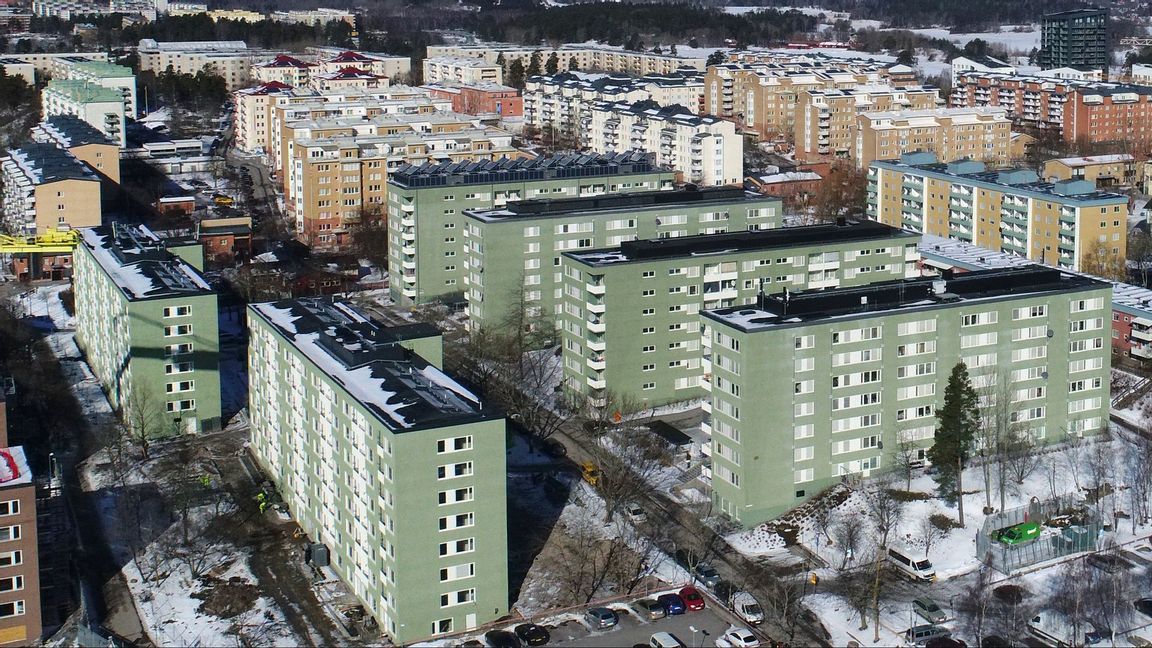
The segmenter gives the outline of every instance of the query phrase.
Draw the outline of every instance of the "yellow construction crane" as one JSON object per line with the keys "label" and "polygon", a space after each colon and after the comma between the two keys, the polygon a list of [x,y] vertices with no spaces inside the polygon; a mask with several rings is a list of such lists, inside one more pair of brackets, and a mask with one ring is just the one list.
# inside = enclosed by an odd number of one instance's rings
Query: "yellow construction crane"
{"label": "yellow construction crane", "polygon": [[81,238],[76,230],[59,230],[33,236],[14,236],[0,233],[0,253],[8,254],[31,253],[71,253]]}

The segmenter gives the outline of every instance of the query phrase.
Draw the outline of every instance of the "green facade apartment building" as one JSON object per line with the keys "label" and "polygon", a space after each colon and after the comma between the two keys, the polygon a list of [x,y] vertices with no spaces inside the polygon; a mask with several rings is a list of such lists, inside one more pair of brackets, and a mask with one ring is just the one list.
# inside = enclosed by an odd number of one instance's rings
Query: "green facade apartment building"
{"label": "green facade apartment building", "polygon": [[407,305],[442,300],[462,302],[468,275],[465,264],[464,211],[499,208],[518,200],[567,197],[672,189],[675,176],[673,170],[655,165],[653,153],[626,152],[617,154],[565,155],[542,158],[402,166],[388,175],[388,208],[390,293],[395,303]]}
{"label": "green facade apartment building", "polygon": [[563,302],[560,314],[565,382],[570,391],[599,401],[606,391],[651,406],[704,397],[709,374],[703,369],[699,315],[700,311],[754,303],[758,294],[857,285],[917,276],[919,235],[870,221],[683,237],[624,241],[616,248],[562,254]]}
{"label": "green facade apartment building", "polygon": [[711,439],[713,499],[718,509],[746,526],[776,517],[849,475],[867,475],[893,466],[893,453],[903,439],[930,446],[949,375],[956,364],[964,360],[984,407],[1009,418],[1014,426],[1046,443],[1097,433],[1108,425],[1110,354],[1108,338],[1111,288],[1108,283],[1039,266],[962,273],[946,280],[927,278],[763,297],[756,305],[703,312],[711,349],[712,393],[705,420]]}
{"label": "green facade apartment building", "polygon": [[440,333],[430,325],[384,327],[344,302],[317,298],[258,304],[249,307],[249,351],[251,450],[310,539],[329,548],[330,564],[391,639],[399,645],[476,628],[508,613],[505,420],[422,356],[439,356]]}
{"label": "green facade apartment building", "polygon": [[191,251],[168,247],[145,226],[116,224],[79,230],[82,238],[73,255],[76,323],[76,341],[115,409],[129,412],[135,406],[170,427],[157,433],[197,433],[221,428],[221,410],[217,295],[188,258],[195,258]]}
{"label": "green facade apartment building", "polygon": [[498,326],[519,303],[521,291],[525,305],[543,314],[559,318],[562,301],[563,275],[560,261],[565,252],[615,247],[637,238],[671,238],[728,232],[769,230],[780,227],[782,220],[781,200],[734,188],[690,188],[678,190],[554,200],[526,200],[497,209],[467,211],[467,261],[469,273],[466,297],[469,318],[473,327]]}

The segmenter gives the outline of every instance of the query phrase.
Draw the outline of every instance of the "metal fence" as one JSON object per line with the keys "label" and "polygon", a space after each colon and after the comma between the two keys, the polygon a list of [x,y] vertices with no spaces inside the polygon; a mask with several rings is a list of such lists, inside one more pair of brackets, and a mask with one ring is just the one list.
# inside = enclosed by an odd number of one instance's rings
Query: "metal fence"
{"label": "metal fence", "polygon": [[[1092,508],[1076,495],[1068,494],[1054,499],[1042,501],[1035,500],[1025,506],[992,514],[987,517],[976,539],[978,560],[1006,575],[1035,564],[1076,553],[1096,550],[1103,524]],[[1029,521],[1043,525],[1043,530],[1040,539],[1022,545],[1009,545],[996,540],[997,531]]]}

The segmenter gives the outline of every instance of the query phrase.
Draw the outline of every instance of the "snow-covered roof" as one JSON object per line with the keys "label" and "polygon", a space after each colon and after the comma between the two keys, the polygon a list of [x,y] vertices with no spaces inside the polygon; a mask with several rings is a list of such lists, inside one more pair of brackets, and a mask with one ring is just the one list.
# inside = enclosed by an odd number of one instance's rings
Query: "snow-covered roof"
{"label": "snow-covered roof", "polygon": [[440,332],[432,326],[419,324],[399,327],[387,327],[371,319],[346,302],[321,298],[311,298],[250,305],[251,312],[262,319],[351,397],[361,404],[390,429],[397,432],[440,427],[499,417],[497,413],[485,407],[479,397],[400,343],[406,340],[438,336]]}
{"label": "snow-covered roof", "polygon": [[1131,154],[1109,154],[1107,155],[1100,155],[1077,157],[1061,158],[1054,161],[1070,167],[1077,167],[1090,166],[1098,164],[1109,164],[1135,161]]}
{"label": "snow-covered roof", "polygon": [[822,178],[819,174],[811,171],[792,171],[763,175],[756,177],[756,181],[765,185],[791,182],[812,181],[820,181]]}
{"label": "snow-covered roof", "polygon": [[143,225],[124,225],[115,223],[110,226],[79,229],[81,237],[80,245],[85,248],[130,301],[206,294],[211,293],[212,289],[200,272],[183,259],[168,251],[158,236]]}

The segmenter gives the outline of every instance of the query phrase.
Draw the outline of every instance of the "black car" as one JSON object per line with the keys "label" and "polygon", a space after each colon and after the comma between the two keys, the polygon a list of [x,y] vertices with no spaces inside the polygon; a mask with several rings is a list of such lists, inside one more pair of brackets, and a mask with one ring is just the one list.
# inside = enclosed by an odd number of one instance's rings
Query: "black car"
{"label": "black car", "polygon": [[485,643],[493,648],[521,648],[522,644],[516,635],[512,632],[501,630],[492,630],[484,634]]}
{"label": "black car", "polygon": [[1147,616],[1152,617],[1152,599],[1148,598],[1145,598],[1134,601],[1133,605],[1138,612]]}
{"label": "black car", "polygon": [[550,634],[546,628],[532,623],[517,625],[514,629],[516,636],[529,646],[536,646],[545,645],[550,639]]}

